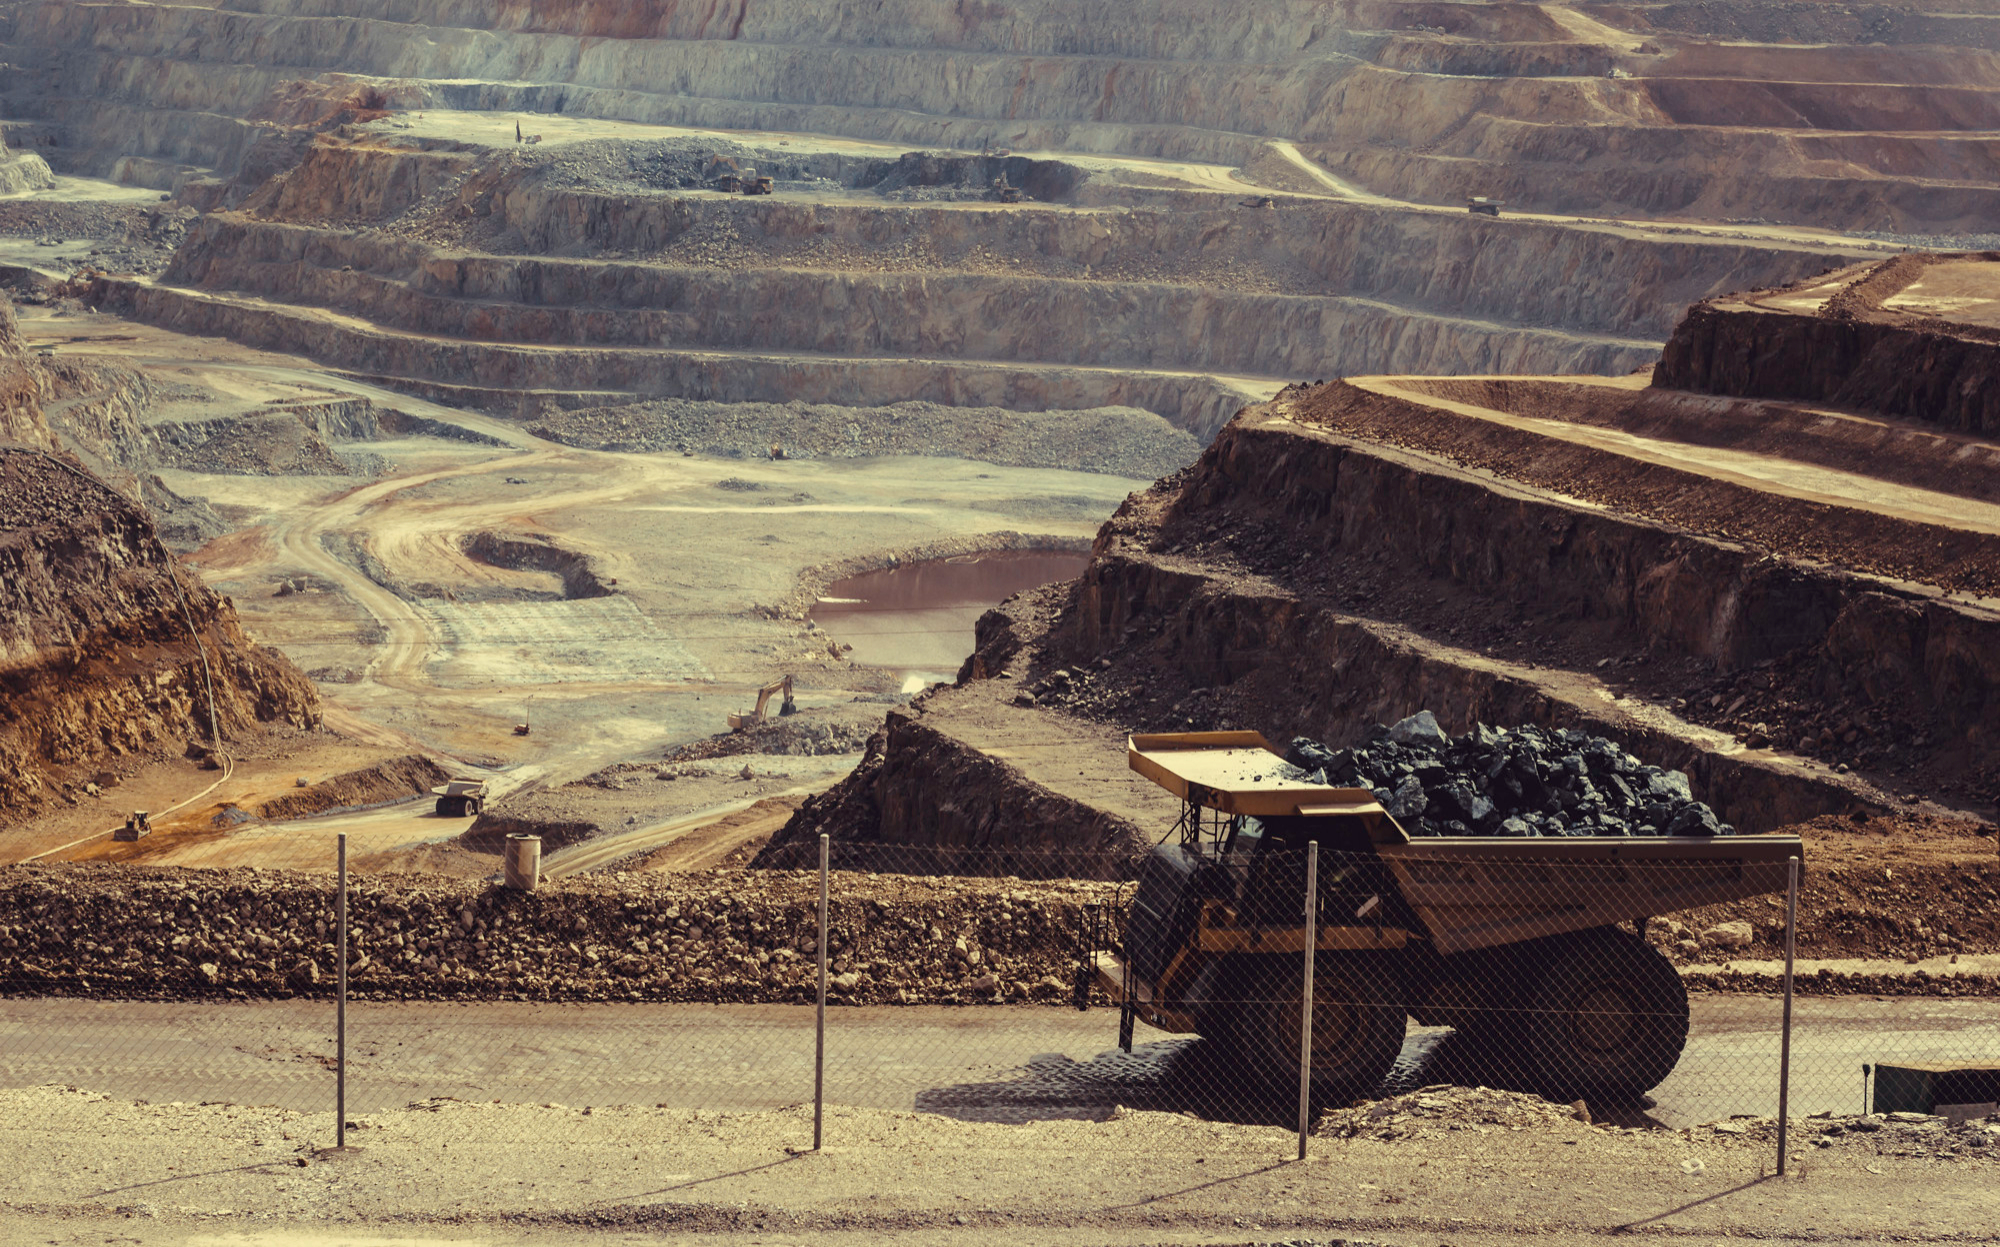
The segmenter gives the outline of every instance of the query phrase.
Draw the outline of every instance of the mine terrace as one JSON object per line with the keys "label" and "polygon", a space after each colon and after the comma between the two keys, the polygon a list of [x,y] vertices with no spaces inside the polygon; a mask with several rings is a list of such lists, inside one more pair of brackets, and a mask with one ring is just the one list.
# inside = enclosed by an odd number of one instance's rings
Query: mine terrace
{"label": "mine terrace", "polygon": [[[0,1137],[5,1197],[38,1239],[138,1225],[150,1242],[333,1220],[437,1237],[682,1231],[737,1243],[980,1234],[997,1243],[1579,1241],[1626,1231],[1955,1242],[1992,1224],[2000,1053],[2000,5],[1433,0],[1018,2],[277,0],[165,3],[0,2]],[[1779,1000],[1798,1056],[1778,1120]],[[835,1053],[813,1114],[819,1002]],[[370,1030],[329,1039],[336,997]]]}

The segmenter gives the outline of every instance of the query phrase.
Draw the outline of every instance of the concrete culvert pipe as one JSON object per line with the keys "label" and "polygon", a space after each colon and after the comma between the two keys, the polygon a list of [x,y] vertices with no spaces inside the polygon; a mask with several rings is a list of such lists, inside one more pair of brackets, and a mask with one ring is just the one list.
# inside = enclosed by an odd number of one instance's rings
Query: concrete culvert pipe
{"label": "concrete culvert pipe", "polygon": [[507,836],[505,848],[504,871],[505,887],[516,890],[534,890],[540,875],[541,840],[539,836],[514,833]]}

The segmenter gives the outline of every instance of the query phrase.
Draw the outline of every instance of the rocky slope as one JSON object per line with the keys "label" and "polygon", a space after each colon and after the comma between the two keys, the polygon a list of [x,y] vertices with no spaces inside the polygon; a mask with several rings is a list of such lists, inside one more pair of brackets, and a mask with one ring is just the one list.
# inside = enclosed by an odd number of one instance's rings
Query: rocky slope
{"label": "rocky slope", "polygon": [[[904,201],[872,184],[801,181],[770,197],[727,197],[683,187],[658,171],[690,160],[703,140],[609,139],[519,150],[376,130],[323,138],[235,210],[201,217],[158,282],[103,276],[91,288],[99,306],[154,323],[308,354],[396,387],[509,412],[608,405],[653,397],[874,406],[907,401],[1056,413],[1123,404],[1154,412],[1205,440],[1241,405],[1296,377],[1384,369],[1626,373],[1650,363],[1681,305],[1743,284],[1793,281],[1855,258],[1831,240],[1634,235],[1599,222],[1508,222],[1303,195],[1266,210],[1201,183],[1154,184],[1065,165],[1077,178],[1050,203]],[[876,178],[895,164],[828,166],[841,177]]]}
{"label": "rocky slope", "polygon": [[[985,615],[960,678],[894,715],[855,777],[805,805],[764,851],[765,862],[795,862],[825,832],[853,862],[895,859],[880,843],[930,845],[938,855],[1061,852],[1102,841],[1101,823],[1133,840],[1158,837],[1174,815],[1120,789],[1110,773],[1129,730],[1256,729],[1281,746],[1296,735],[1348,747],[1423,709],[1454,734],[1486,724],[1571,728],[1608,738],[1643,764],[1685,772],[1695,797],[1747,834],[1810,823],[1825,835],[1814,855],[1881,860],[1885,847],[1857,832],[1930,799],[1955,812],[1956,861],[1988,857],[2000,778],[1991,761],[2000,691],[1993,464],[1982,443],[1918,423],[1749,400],[1788,359],[1756,350],[1756,328],[1722,346],[1750,380],[1726,401],[1627,380],[1368,378],[1292,387],[1233,418],[1193,466],[1131,497],[1101,530],[1081,578],[1018,596]],[[1778,305],[1869,296],[1873,279],[1883,321],[1921,295],[1934,332],[1984,340],[2000,284],[1962,259],[1856,270],[1742,298],[1767,305],[1720,324],[1810,319]],[[1076,807],[1060,818],[1033,815],[1059,796]]]}
{"label": "rocky slope", "polygon": [[[188,238],[157,282],[158,249],[101,240],[88,261],[99,307],[165,326],[295,352],[422,397],[522,416],[670,399],[880,408],[911,402],[1040,414],[1135,406],[1208,441],[1238,408],[1296,380],[1379,372],[1628,373],[1651,364],[1682,306],[1729,290],[1786,284],[1878,252],[1883,242],[1792,227],[1934,235],[1986,229],[1996,192],[1993,16],[1942,12],[1859,26],[1794,6],[1751,4],[1751,16],[1627,6],[1495,6],[1451,0],[1264,0],[1226,8],[1152,0],[1086,13],[1072,0],[978,7],[912,0],[859,9],[833,0],[689,10],[664,0],[612,9],[538,1],[490,10],[449,0],[235,0],[224,6],[23,0],[0,8],[0,127],[62,169],[169,191]],[[772,196],[721,195],[704,186],[715,169],[752,167],[775,180]],[[1509,201],[1500,220],[1461,211],[1474,193]]]}
{"label": "rocky slope", "polygon": [[[53,447],[57,440],[40,414],[38,365],[16,353],[0,356],[0,392],[7,393],[5,442],[0,442],[0,694],[0,820],[32,811],[37,802],[72,801],[94,770],[138,753],[174,748],[188,740],[225,749],[231,737],[273,720],[304,727],[317,721],[319,706],[313,686],[284,657],[249,642],[237,624],[233,607],[180,567],[142,506],[95,478]],[[0,320],[1,342],[11,339],[11,321]]]}
{"label": "rocky slope", "polygon": [[1654,373],[1661,387],[1740,397],[1796,399],[1927,423],[1963,433],[1991,435],[2000,428],[2000,327],[1989,313],[2000,288],[2000,252],[1912,254],[1784,288],[1706,301],[1694,308],[1672,336]]}

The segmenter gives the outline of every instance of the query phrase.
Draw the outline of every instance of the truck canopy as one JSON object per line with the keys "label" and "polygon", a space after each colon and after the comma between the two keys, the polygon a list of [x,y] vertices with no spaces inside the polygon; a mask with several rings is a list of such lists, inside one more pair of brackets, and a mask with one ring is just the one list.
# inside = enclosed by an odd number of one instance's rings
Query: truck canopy
{"label": "truck canopy", "polygon": [[1285,772],[1297,770],[1283,760],[1260,733],[1246,732],[1194,732],[1133,735],[1128,741],[1128,766],[1190,804],[1227,814],[1268,818],[1292,816],[1359,818],[1366,827],[1371,842],[1402,845],[1410,840],[1368,789],[1325,786],[1286,776]]}

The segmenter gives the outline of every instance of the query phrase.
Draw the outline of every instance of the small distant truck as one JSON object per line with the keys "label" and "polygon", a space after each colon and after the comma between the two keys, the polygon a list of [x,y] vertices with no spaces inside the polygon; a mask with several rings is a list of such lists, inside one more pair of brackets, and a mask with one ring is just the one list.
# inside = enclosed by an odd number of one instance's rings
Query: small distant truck
{"label": "small distant truck", "polygon": [[1307,845],[1319,844],[1311,1060],[1311,1090],[1324,1101],[1366,1092],[1379,1085],[1401,1053],[1408,1017],[1428,1026],[1449,1026],[1528,1072],[1546,1095],[1616,1101],[1633,1099],[1665,1080],[1679,1059],[1688,1032],[1688,998],[1675,967],[1643,938],[1649,917],[1786,889],[1790,858],[1804,856],[1797,836],[1493,838],[1408,836],[1368,789],[1327,787],[1288,777],[1282,760],[1256,732],[1135,735],[1128,744],[1129,765],[1185,801],[1178,840],[1156,846],[1144,862],[1114,947],[1086,937],[1078,981],[1080,1005],[1093,982],[1121,1007],[1120,1042],[1129,1052],[1134,1020],[1223,1047],[1225,1063],[1273,1089],[1299,1086],[1304,994]]}
{"label": "small distant truck", "polygon": [[481,812],[486,792],[486,781],[469,778],[454,778],[443,785],[435,786],[431,790],[437,797],[435,812],[440,817],[454,818],[463,817],[475,817]]}

